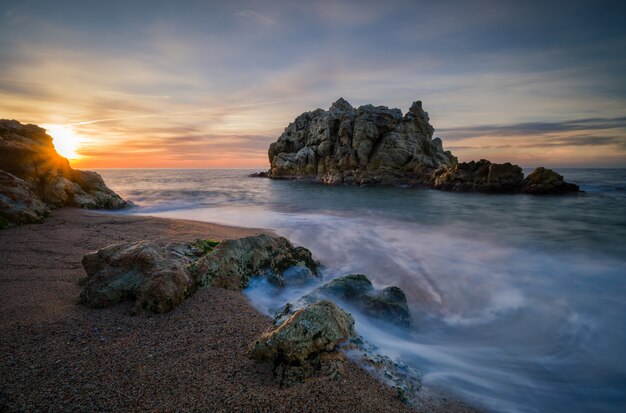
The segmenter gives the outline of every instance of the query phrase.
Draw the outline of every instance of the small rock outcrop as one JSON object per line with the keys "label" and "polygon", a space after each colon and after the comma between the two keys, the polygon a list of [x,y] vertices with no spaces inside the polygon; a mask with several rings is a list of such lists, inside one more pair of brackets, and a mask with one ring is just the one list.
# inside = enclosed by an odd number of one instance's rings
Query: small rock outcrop
{"label": "small rock outcrop", "polygon": [[319,273],[319,264],[313,259],[310,251],[306,248],[293,246],[290,241],[282,237],[276,237],[263,234],[257,236],[247,237],[235,240],[225,240],[210,253],[198,261],[194,267],[194,273],[199,284],[237,290],[245,288],[252,277],[257,276],[262,276],[267,278],[269,282],[279,287],[283,287],[288,283],[300,283],[317,278]]}
{"label": "small rock outcrop", "polygon": [[[94,172],[76,170],[70,167],[68,160],[57,153],[54,147],[52,139],[43,128],[33,125],[24,125],[14,120],[0,120],[0,168],[3,172],[0,196],[4,196],[4,201],[0,209],[0,219],[8,222],[7,226],[40,221],[48,213],[39,213],[41,202],[47,209],[68,206],[84,208],[118,209],[127,206],[126,202],[106,186],[100,175]],[[22,213],[21,219],[14,219],[27,204],[35,205],[31,219]],[[30,192],[24,191],[23,184],[8,176],[11,175],[27,185]],[[15,199],[17,187],[21,188],[19,198]],[[12,185],[7,183],[13,181]],[[15,188],[10,190],[5,188]]]}
{"label": "small rock outcrop", "polygon": [[43,221],[43,219],[50,215],[50,211],[47,205],[42,202],[33,192],[28,184],[21,179],[7,172],[0,170],[0,229],[6,228],[15,225],[20,225],[30,223],[38,223]]}
{"label": "small rock outcrop", "polygon": [[524,176],[521,167],[510,163],[498,164],[482,159],[484,160],[459,163],[452,167],[440,170],[435,173],[435,177],[434,188],[448,191],[467,192],[515,193],[520,191],[524,180]]}
{"label": "small rock outcrop", "polygon": [[112,245],[84,256],[82,263],[87,275],[81,282],[83,286],[78,302],[93,307],[107,307],[123,301],[135,301],[134,312],[146,311],[161,313],[169,311],[201,287],[212,286],[233,289],[244,289],[253,277],[263,277],[280,288],[292,283],[302,283],[318,275],[318,264],[312,259],[310,251],[301,247],[294,247],[286,238],[262,235],[220,242],[200,240],[190,243],[170,243],[163,247],[152,241],[129,242]]}
{"label": "small rock outcrop", "polygon": [[547,168],[541,167],[537,168],[524,179],[523,185],[521,191],[526,194],[543,195],[555,195],[579,192],[580,190],[578,186],[574,184],[565,182],[563,176]]}
{"label": "small rock outcrop", "polygon": [[339,346],[351,339],[356,338],[353,317],[329,301],[320,301],[299,310],[277,327],[262,334],[251,346],[248,352],[248,356],[255,360],[272,364],[275,379],[282,385],[289,385],[300,381],[319,373],[333,377],[341,377],[343,368],[344,356],[339,350]]}
{"label": "small rock outcrop", "polygon": [[[404,292],[400,288],[393,286],[379,290],[375,289],[369,279],[364,274],[352,274],[332,280],[302,298],[293,306],[297,308],[323,299],[336,300],[341,304],[353,307],[364,315],[373,319],[384,321],[396,326],[407,329],[412,327],[412,319]],[[290,307],[285,307],[286,313],[290,312]]]}
{"label": "small rock outcrop", "polygon": [[432,172],[440,167],[453,165],[457,161],[449,151],[444,151],[441,140],[433,137],[434,128],[430,125],[428,113],[423,110],[421,101],[414,102],[405,116],[399,109],[390,109],[384,106],[365,105],[355,109],[341,97],[326,111],[319,109],[301,114],[284,131],[277,141],[271,144],[268,152],[271,168],[267,176],[274,178],[309,178],[332,184],[431,184]]}

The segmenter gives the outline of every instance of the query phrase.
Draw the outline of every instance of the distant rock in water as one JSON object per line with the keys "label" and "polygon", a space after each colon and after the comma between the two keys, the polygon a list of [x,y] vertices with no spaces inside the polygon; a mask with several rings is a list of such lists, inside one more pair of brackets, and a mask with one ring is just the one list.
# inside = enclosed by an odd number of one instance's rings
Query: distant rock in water
{"label": "distant rock in water", "polygon": [[430,125],[428,113],[423,110],[421,101],[415,101],[405,115],[398,109],[390,109],[384,106],[365,105],[355,109],[341,97],[326,111],[320,109],[302,114],[287,126],[276,142],[272,143],[269,148],[270,170],[265,174],[259,173],[252,176],[279,179],[310,179],[329,184],[390,185],[426,186],[445,191],[472,192],[546,194],[563,194],[580,191],[576,185],[567,183],[555,172],[542,168],[540,172],[535,171],[525,180],[520,167],[509,163],[499,164],[484,160],[459,163],[450,151],[444,151],[442,141],[438,138],[433,138],[434,128]]}
{"label": "distant rock in water", "polygon": [[0,169],[3,173],[0,183],[0,228],[10,226],[40,221],[50,213],[50,208],[69,206],[94,209],[117,209],[125,207],[129,204],[107,187],[101,177],[94,172],[76,170],[70,167],[68,160],[57,153],[54,147],[52,139],[43,128],[33,125],[24,125],[14,120],[0,120]]}
{"label": "distant rock in water", "polygon": [[444,151],[441,140],[433,137],[434,128],[430,125],[428,113],[423,110],[421,101],[415,102],[404,116],[399,109],[390,109],[384,106],[365,105],[355,109],[341,97],[326,111],[319,109],[301,114],[285,130],[278,140],[270,145],[269,156],[271,168],[267,175],[273,178],[310,178],[332,184],[430,184],[433,172],[438,168],[455,164],[456,160],[449,151]]}
{"label": "distant rock in water", "polygon": [[579,187],[574,184],[565,182],[563,176],[549,169],[539,167],[526,177],[521,190],[523,193],[539,195],[547,195],[571,193],[580,191]]}

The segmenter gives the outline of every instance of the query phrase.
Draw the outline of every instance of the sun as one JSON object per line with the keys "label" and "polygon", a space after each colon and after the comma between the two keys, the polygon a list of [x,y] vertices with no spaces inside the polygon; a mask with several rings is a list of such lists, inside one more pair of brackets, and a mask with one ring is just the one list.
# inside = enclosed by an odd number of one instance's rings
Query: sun
{"label": "sun", "polygon": [[53,139],[53,143],[56,150],[60,155],[70,160],[75,160],[81,157],[77,152],[81,145],[82,141],[81,137],[76,133],[73,127],[68,125],[49,124],[43,126],[47,131],[47,132]]}

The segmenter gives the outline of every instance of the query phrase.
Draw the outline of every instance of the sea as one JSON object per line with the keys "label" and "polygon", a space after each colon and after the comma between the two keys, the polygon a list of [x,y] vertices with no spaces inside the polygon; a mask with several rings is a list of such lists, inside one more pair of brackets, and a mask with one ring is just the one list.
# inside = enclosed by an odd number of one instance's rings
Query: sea
{"label": "sea", "polygon": [[[441,388],[488,412],[626,412],[626,169],[557,169],[568,181],[578,184],[585,193],[568,196],[545,196],[454,193],[416,188],[331,186],[302,181],[274,180],[248,177],[252,170],[223,169],[99,169],[108,186],[138,206],[116,213],[186,219],[246,227],[267,228],[311,250],[324,267],[324,280],[355,273],[366,274],[376,287],[395,285],[405,290],[416,328],[409,334],[400,334],[355,314],[357,332],[382,353],[418,369],[424,384]],[[254,306],[268,315],[307,292],[298,287],[277,292],[255,283],[245,291]]]}

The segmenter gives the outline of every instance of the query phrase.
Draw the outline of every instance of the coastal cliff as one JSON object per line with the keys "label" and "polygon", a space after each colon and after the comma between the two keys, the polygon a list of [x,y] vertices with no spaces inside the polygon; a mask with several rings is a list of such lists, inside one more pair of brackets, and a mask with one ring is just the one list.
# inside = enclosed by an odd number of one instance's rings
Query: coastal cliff
{"label": "coastal cliff", "polygon": [[485,160],[459,163],[453,153],[444,150],[442,140],[437,137],[433,138],[434,128],[429,122],[429,114],[423,110],[421,101],[414,102],[404,116],[400,109],[391,109],[385,106],[364,105],[356,109],[340,97],[327,111],[320,109],[303,113],[287,126],[276,142],[271,143],[268,151],[270,171],[255,175],[279,179],[309,179],[328,184],[425,186],[447,191],[467,192],[520,193],[540,195],[573,193],[580,191],[577,185],[565,182],[560,174],[545,168],[538,168],[525,178],[521,167],[508,163],[498,164]]}
{"label": "coastal cliff", "polygon": [[24,125],[15,120],[0,120],[0,228],[41,221],[50,214],[51,209],[68,206],[91,209],[121,209],[129,204],[106,186],[100,175],[94,172],[71,169],[68,160],[57,153],[54,147],[52,137],[47,134],[45,129],[31,124]]}

